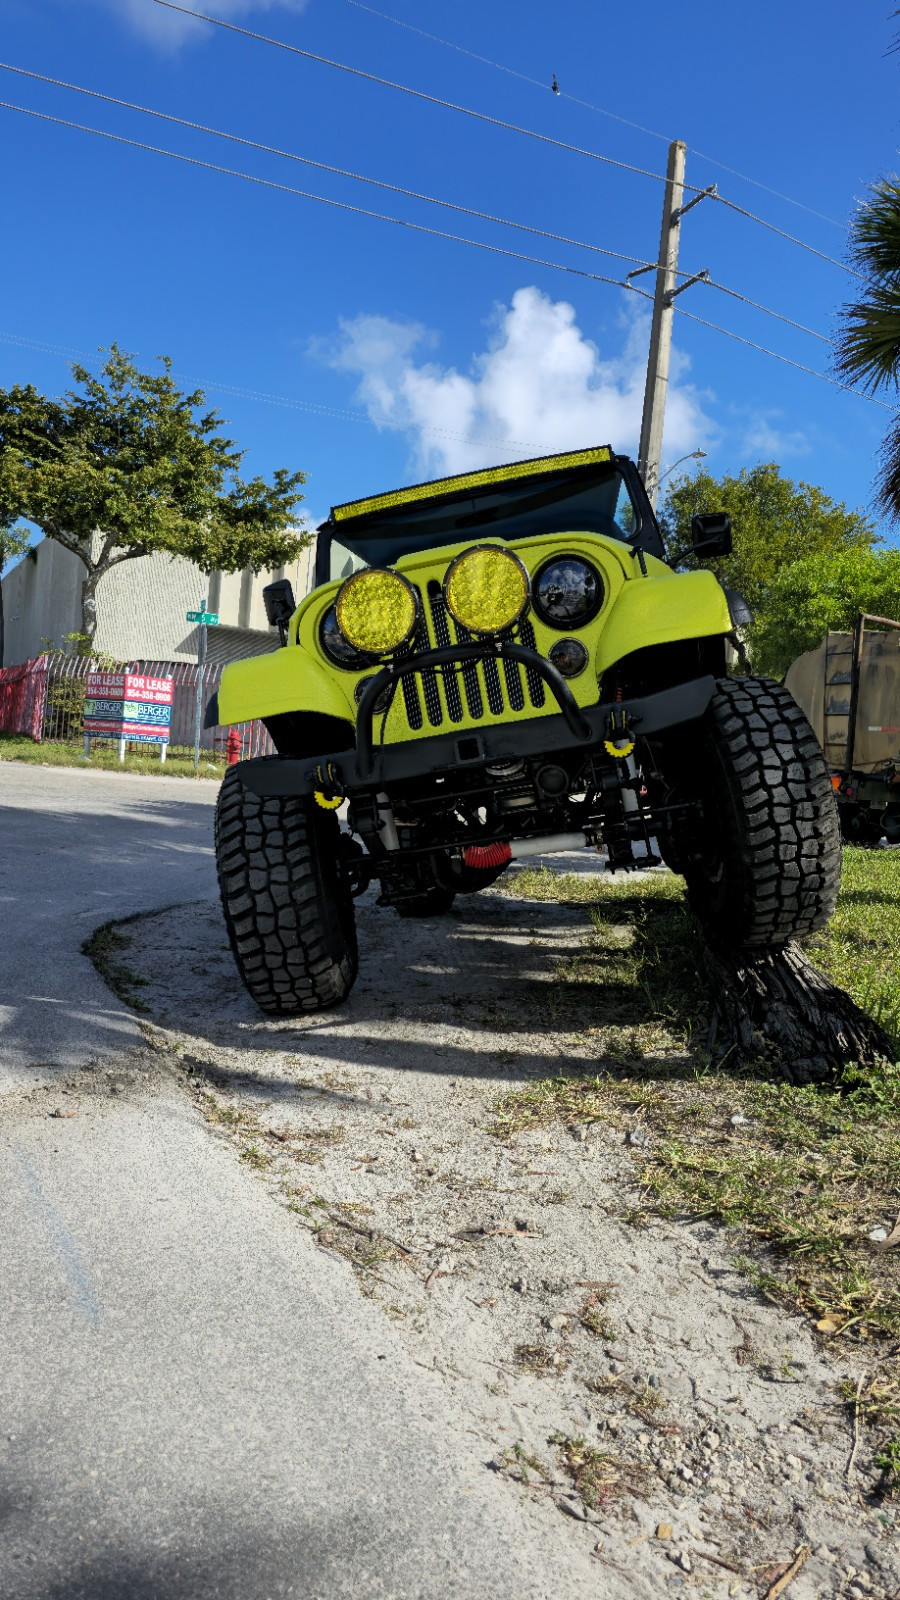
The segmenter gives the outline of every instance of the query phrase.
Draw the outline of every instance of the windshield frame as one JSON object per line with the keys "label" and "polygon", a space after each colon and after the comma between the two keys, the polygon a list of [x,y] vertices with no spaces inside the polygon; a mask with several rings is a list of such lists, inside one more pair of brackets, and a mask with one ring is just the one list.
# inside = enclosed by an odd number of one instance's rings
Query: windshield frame
{"label": "windshield frame", "polygon": [[[621,543],[635,554],[641,551],[665,560],[665,550],[659,526],[650,504],[644,485],[631,458],[614,454],[608,464],[620,473],[631,500],[635,517],[635,525],[631,536],[621,538]],[[335,542],[347,548],[340,534],[350,531],[349,526],[336,523],[330,518],[317,529],[315,573],[316,588],[337,581],[331,574],[331,550]],[[480,524],[476,515],[467,515],[468,526],[448,529],[445,539],[436,531],[433,538],[434,547],[439,548],[442,543],[459,544],[470,536],[474,544],[494,531],[496,536],[503,537],[503,517],[488,517]],[[359,518],[357,523],[360,533],[368,523],[374,537],[382,525],[398,516],[395,512]],[[449,498],[430,507],[436,516],[445,511],[450,515],[454,498]],[[536,481],[531,486],[521,485],[522,493],[540,491]],[[518,532],[514,539],[529,537],[526,533]],[[591,532],[573,527],[568,532]],[[472,495],[459,496],[469,502]]]}

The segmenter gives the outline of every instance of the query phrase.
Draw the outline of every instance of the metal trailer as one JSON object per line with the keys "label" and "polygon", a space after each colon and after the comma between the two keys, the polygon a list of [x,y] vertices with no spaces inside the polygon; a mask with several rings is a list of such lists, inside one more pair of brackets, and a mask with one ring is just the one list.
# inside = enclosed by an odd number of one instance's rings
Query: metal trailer
{"label": "metal trailer", "polygon": [[823,747],[835,788],[844,840],[860,844],[877,844],[885,836],[889,843],[900,843],[900,622],[861,612],[852,632],[828,632],[818,648],[796,659],[787,673],[784,684],[804,711]]}

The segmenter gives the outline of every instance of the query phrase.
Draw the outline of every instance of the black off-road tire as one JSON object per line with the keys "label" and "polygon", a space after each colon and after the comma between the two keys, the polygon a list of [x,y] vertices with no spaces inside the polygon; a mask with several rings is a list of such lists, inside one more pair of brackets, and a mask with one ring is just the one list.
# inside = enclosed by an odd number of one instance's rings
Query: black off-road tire
{"label": "black off-road tire", "polygon": [[686,878],[691,906],[709,937],[734,950],[777,949],[826,925],[833,911],[840,883],[841,847],[837,808],[825,757],[805,717],[787,689],[769,679],[721,679],[700,726],[682,731],[681,755],[687,786],[702,803],[702,821],[691,838],[675,840],[678,868]]}
{"label": "black off-road tire", "polygon": [[234,957],[246,988],[262,1010],[271,1015],[288,1016],[324,1009],[344,1001],[354,984],[358,966],[354,909],[342,855],[340,829],[335,815],[306,798],[257,797],[242,785],[237,766],[228,769],[222,784],[216,809],[215,848],[223,911]]}

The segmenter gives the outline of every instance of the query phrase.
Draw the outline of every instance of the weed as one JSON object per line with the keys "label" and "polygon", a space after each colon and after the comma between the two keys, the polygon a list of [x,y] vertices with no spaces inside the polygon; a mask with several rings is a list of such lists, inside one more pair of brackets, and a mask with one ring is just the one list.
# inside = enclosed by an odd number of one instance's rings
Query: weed
{"label": "weed", "polygon": [[554,1351],[545,1343],[531,1344],[524,1343],[516,1346],[513,1353],[516,1364],[523,1370],[538,1376],[561,1376],[568,1366],[568,1362],[558,1351]]}
{"label": "weed", "polygon": [[556,1447],[560,1465],[569,1477],[585,1505],[590,1509],[599,1510],[624,1491],[638,1492],[643,1487],[644,1473],[640,1468],[620,1461],[590,1445],[582,1437],[556,1433],[548,1441]]}
{"label": "weed", "polygon": [[265,1170],[272,1165],[272,1156],[254,1143],[250,1143],[243,1148],[238,1159],[255,1170]]}
{"label": "weed", "polygon": [[531,1484],[532,1474],[541,1482],[547,1482],[551,1479],[549,1471],[535,1454],[527,1450],[522,1441],[517,1441],[515,1445],[502,1451],[498,1463],[498,1469],[516,1481],[526,1486]]}
{"label": "weed", "polygon": [[877,1488],[879,1493],[893,1496],[900,1493],[900,1437],[895,1437],[888,1442],[884,1448],[874,1457],[874,1463],[882,1476]]}
{"label": "weed", "polygon": [[662,1427],[661,1417],[668,1407],[668,1400],[662,1391],[648,1383],[633,1384],[623,1377],[610,1375],[586,1379],[585,1386],[591,1393],[609,1399],[613,1399],[624,1409],[629,1411],[647,1424],[657,1427]]}
{"label": "weed", "polygon": [[583,1303],[578,1314],[579,1321],[586,1330],[596,1337],[608,1342],[614,1342],[616,1335],[614,1326],[602,1308],[608,1298],[608,1290],[593,1291]]}

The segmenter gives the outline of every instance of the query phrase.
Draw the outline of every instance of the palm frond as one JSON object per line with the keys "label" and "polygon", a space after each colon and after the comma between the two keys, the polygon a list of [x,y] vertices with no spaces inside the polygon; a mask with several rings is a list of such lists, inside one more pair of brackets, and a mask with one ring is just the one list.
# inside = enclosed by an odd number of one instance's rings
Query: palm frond
{"label": "palm frond", "polygon": [[884,440],[881,451],[881,465],[876,482],[876,492],[878,505],[888,518],[894,521],[900,521],[900,415],[894,419]]}
{"label": "palm frond", "polygon": [[835,343],[835,365],[841,376],[870,390],[875,390],[889,383],[897,383],[900,378],[900,270],[896,282],[883,281],[873,285],[868,297],[842,309],[843,325]]}
{"label": "palm frond", "polygon": [[892,175],[875,182],[871,187],[868,198],[860,207],[851,223],[850,234],[850,257],[853,263],[865,276],[873,278],[889,277],[894,278],[900,275],[900,179]]}

